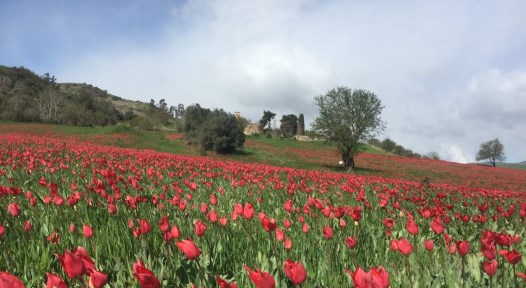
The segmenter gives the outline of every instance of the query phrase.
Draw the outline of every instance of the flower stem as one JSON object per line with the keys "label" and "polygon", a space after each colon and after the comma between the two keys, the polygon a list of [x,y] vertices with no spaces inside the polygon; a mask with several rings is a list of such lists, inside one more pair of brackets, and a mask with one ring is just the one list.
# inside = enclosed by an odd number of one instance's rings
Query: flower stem
{"label": "flower stem", "polygon": [[517,279],[516,272],[515,264],[512,265],[513,269],[513,273],[514,283],[514,287],[519,287],[517,283]]}
{"label": "flower stem", "polygon": [[413,282],[412,275],[410,268],[409,259],[409,255],[403,257],[405,257],[406,269],[406,271],[409,277],[408,276],[409,280],[409,284],[410,283],[409,287],[413,287]]}
{"label": "flower stem", "polygon": [[465,256],[462,256],[461,259],[461,282],[462,286],[465,286]]}

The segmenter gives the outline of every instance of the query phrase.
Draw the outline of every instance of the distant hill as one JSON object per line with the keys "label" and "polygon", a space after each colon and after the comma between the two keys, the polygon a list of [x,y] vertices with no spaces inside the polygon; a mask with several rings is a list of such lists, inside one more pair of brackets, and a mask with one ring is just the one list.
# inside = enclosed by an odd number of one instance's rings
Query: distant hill
{"label": "distant hill", "polygon": [[0,119],[16,121],[54,123],[81,126],[100,126],[111,125],[123,122],[127,122],[134,126],[145,129],[159,129],[165,126],[174,126],[173,114],[169,113],[166,103],[161,107],[154,104],[127,100],[109,93],[95,86],[84,83],[57,83],[55,78],[47,73],[41,76],[23,67],[8,67],[0,65]]}

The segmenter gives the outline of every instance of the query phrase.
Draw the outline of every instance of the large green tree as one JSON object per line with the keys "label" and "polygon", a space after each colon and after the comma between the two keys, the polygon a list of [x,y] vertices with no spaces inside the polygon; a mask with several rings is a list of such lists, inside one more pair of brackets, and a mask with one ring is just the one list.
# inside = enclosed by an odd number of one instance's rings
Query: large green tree
{"label": "large green tree", "polygon": [[341,155],[345,169],[355,169],[354,157],[360,150],[362,146],[361,143],[383,131],[385,124],[380,117],[383,107],[379,98],[373,93],[366,90],[352,90],[346,87],[338,87],[328,91],[325,95],[320,95],[315,97],[315,102],[319,109],[320,114],[314,121],[312,127],[315,132],[323,137],[326,141],[335,143]]}
{"label": "large green tree", "polygon": [[216,109],[212,110],[202,107],[197,103],[186,108],[184,114],[184,121],[183,130],[188,141],[192,144],[199,144],[204,151],[214,151],[220,153],[231,153],[244,147],[245,138],[241,124],[237,120],[235,116],[220,109]]}
{"label": "large green tree", "polygon": [[494,168],[497,161],[501,162],[506,159],[504,152],[504,147],[498,138],[491,140],[481,144],[478,152],[476,156],[477,161],[488,159]]}
{"label": "large green tree", "polygon": [[283,115],[281,120],[279,121],[281,122],[280,129],[281,135],[284,137],[291,137],[297,134],[298,126],[298,120],[297,116],[293,114],[288,114],[290,115]]}
{"label": "large green tree", "polygon": [[271,130],[271,123],[272,119],[276,116],[276,114],[270,111],[264,111],[264,113],[262,117],[259,122],[259,128],[261,132],[266,132]]}
{"label": "large green tree", "polygon": [[243,148],[245,140],[245,136],[241,125],[234,115],[219,109],[215,109],[210,114],[208,118],[201,128],[201,144],[205,151],[214,151],[220,153],[232,153],[239,149]]}

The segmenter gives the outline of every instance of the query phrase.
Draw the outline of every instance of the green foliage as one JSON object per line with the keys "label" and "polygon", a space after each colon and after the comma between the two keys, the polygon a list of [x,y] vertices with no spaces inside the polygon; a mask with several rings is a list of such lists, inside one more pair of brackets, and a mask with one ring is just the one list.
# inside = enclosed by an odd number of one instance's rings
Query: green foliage
{"label": "green foliage", "polygon": [[397,145],[394,141],[388,138],[385,138],[381,143],[380,147],[386,151],[387,152],[393,152],[395,149]]}
{"label": "green foliage", "polygon": [[204,151],[214,151],[220,153],[230,153],[235,152],[238,148],[242,148],[245,140],[242,127],[235,116],[220,109],[211,110],[206,108],[202,108],[199,104],[189,106],[185,111],[184,118],[184,125],[183,130],[188,141],[200,145]]}
{"label": "green foliage", "polygon": [[341,154],[345,168],[354,168],[354,155],[359,152],[360,145],[358,144],[376,135],[385,128],[385,124],[380,120],[380,115],[383,109],[380,99],[373,93],[365,90],[352,90],[346,87],[339,87],[329,90],[325,95],[315,96],[315,101],[319,109],[320,114],[314,121],[313,126],[313,130],[327,141],[335,142]]}
{"label": "green foliage", "polygon": [[305,129],[304,116],[301,112],[298,117],[298,124],[297,135],[305,135]]}
{"label": "green foliage", "polygon": [[199,104],[193,104],[195,105],[188,106],[185,111],[184,120],[183,131],[187,139],[191,142],[193,142],[199,139],[201,127],[202,127],[204,122],[206,122],[207,118],[210,114],[211,110],[206,108],[202,108]]}
{"label": "green foliage", "polygon": [[264,111],[264,113],[262,117],[259,122],[259,127],[260,131],[267,132],[271,130],[271,124],[272,118],[273,120],[276,115],[277,114],[270,112],[272,111]]}
{"label": "green foliage", "polygon": [[[0,119],[24,122],[38,122],[62,124],[81,126],[99,126],[112,125],[124,121],[128,121],[137,116],[147,118],[151,125],[146,125],[148,129],[159,129],[165,126],[173,126],[174,113],[169,111],[167,102],[162,98],[158,107],[154,105],[150,109],[146,103],[128,101],[88,84],[68,83],[56,83],[57,79],[48,73],[39,76],[33,72],[23,67],[6,67],[0,65]],[[145,127],[143,120],[136,120],[132,125],[138,127]],[[178,115],[182,115],[185,106],[175,108]]]}
{"label": "green foliage", "polygon": [[423,156],[424,159],[439,160],[440,160],[440,157],[438,153],[433,151],[431,152],[430,152]]}
{"label": "green foliage", "polygon": [[368,141],[369,144],[375,146],[382,148],[386,152],[401,156],[408,157],[418,158],[422,158],[421,154],[416,153],[411,150],[406,148],[392,140],[388,138],[387,138],[380,142],[378,139],[373,138]]}
{"label": "green foliage", "polygon": [[501,162],[506,159],[504,152],[504,147],[498,138],[482,143],[478,152],[476,156],[477,161],[488,159],[495,168],[497,161]]}
{"label": "green foliage", "polygon": [[241,116],[237,117],[236,119],[239,123],[241,126],[243,130],[243,132],[246,127],[247,127],[250,122],[249,120]]}
{"label": "green foliage", "polygon": [[147,118],[139,116],[137,116],[129,121],[129,124],[131,127],[143,130],[154,130],[154,124]]}
{"label": "green foliage", "polygon": [[238,148],[242,148],[244,144],[245,138],[242,127],[233,115],[221,110],[216,109],[211,112],[201,129],[201,144],[206,151],[214,151],[220,153],[234,153]]}
{"label": "green foliage", "polygon": [[288,114],[290,115],[283,115],[281,120],[279,121],[281,122],[280,129],[281,135],[284,137],[291,137],[297,134],[298,128],[298,120],[297,116],[293,114]]}

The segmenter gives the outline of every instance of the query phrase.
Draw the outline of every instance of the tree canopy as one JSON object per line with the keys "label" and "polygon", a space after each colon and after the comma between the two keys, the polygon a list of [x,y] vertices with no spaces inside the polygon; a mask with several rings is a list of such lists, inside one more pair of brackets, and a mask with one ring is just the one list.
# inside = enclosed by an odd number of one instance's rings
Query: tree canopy
{"label": "tree canopy", "polygon": [[259,129],[263,132],[265,132],[270,131],[271,127],[271,123],[272,119],[276,116],[276,114],[270,111],[264,111],[264,113],[262,117],[259,122]]}
{"label": "tree canopy", "polygon": [[184,123],[183,128],[185,135],[189,142],[199,144],[204,151],[214,151],[220,153],[231,153],[244,146],[245,138],[240,122],[235,117],[235,116],[220,109],[211,110],[206,108],[202,108],[199,104],[194,104],[186,108],[184,114]]}
{"label": "tree canopy", "polygon": [[319,108],[320,115],[313,121],[313,130],[320,135],[327,141],[334,142],[340,152],[345,169],[354,169],[354,157],[361,149],[359,144],[370,138],[375,136],[385,128],[385,124],[380,117],[383,107],[379,98],[372,92],[365,90],[352,90],[346,87],[338,87],[328,91],[325,95],[320,95],[315,97],[315,102]]}
{"label": "tree canopy", "polygon": [[297,116],[293,114],[288,114],[290,115],[283,115],[281,120],[279,121],[281,122],[280,129],[281,135],[284,137],[291,137],[297,134],[298,126],[298,120]]}
{"label": "tree canopy", "polygon": [[476,161],[485,160],[489,160],[491,164],[495,167],[497,161],[501,162],[506,159],[504,152],[504,147],[502,143],[497,138],[492,140],[482,143],[478,152],[476,156]]}

